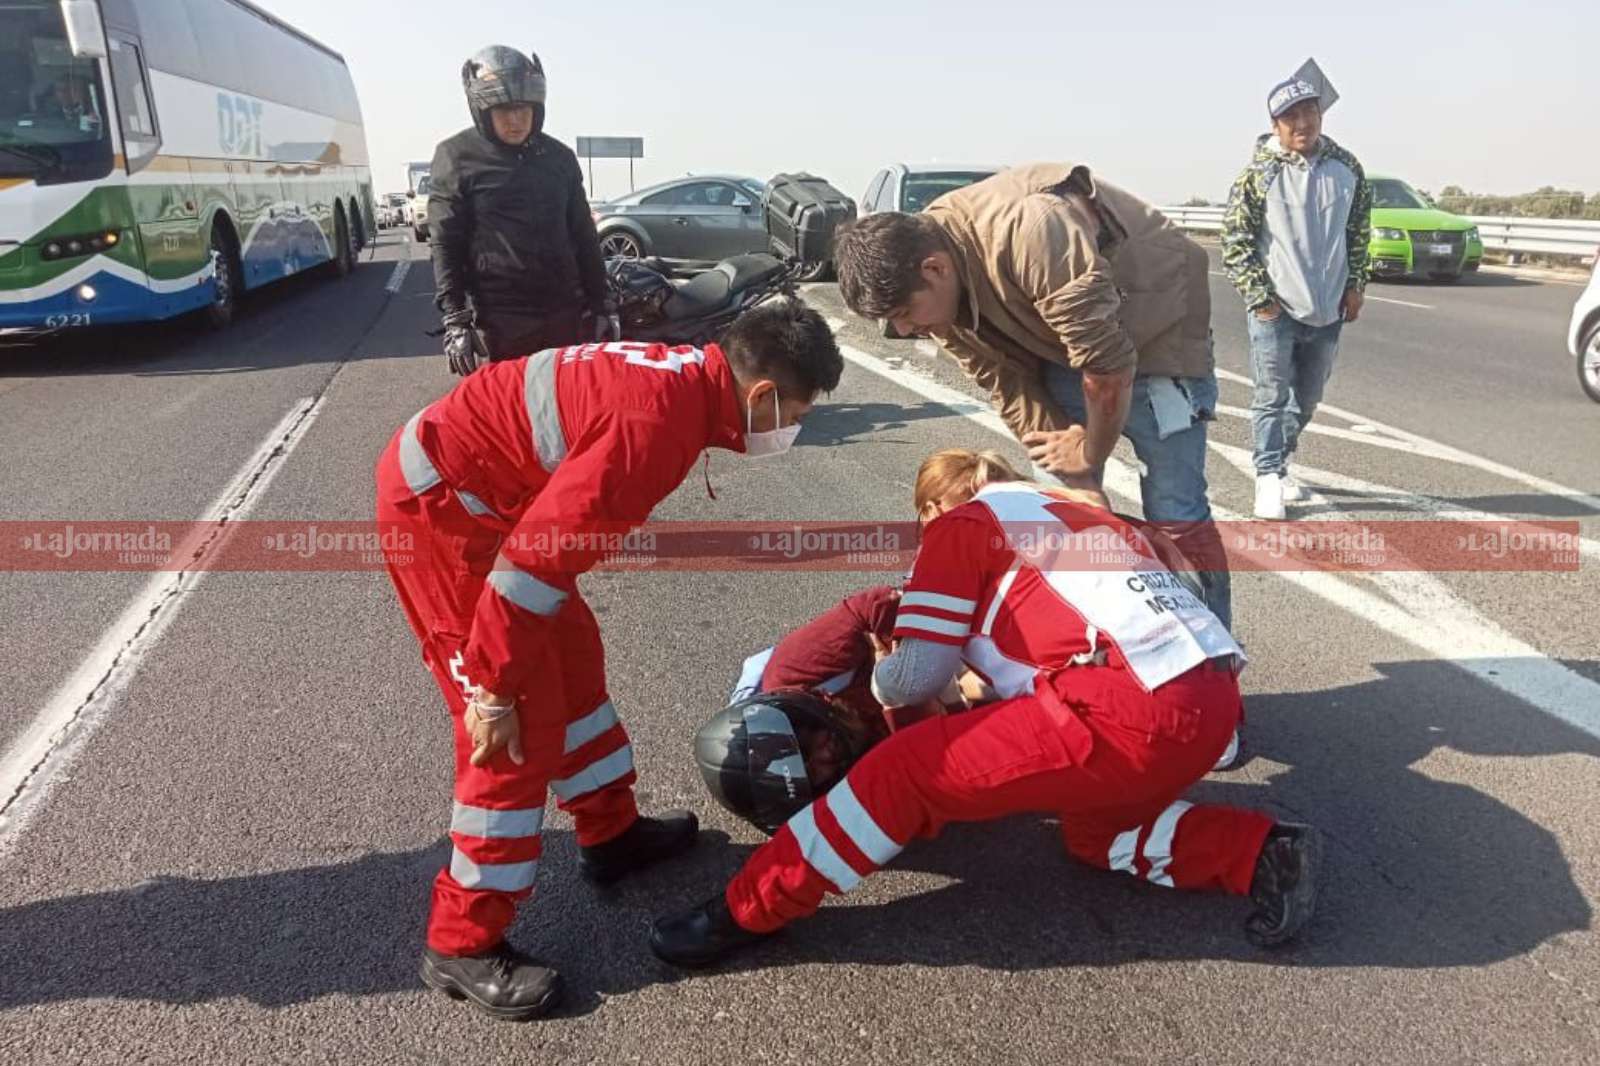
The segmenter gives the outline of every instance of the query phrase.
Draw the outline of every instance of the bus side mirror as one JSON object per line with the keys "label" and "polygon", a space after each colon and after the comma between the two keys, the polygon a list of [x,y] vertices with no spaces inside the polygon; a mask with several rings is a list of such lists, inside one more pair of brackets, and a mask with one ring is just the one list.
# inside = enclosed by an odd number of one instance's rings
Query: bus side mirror
{"label": "bus side mirror", "polygon": [[108,56],[105,32],[96,0],[61,0],[61,7],[71,53],[75,57],[81,59],[102,59]]}

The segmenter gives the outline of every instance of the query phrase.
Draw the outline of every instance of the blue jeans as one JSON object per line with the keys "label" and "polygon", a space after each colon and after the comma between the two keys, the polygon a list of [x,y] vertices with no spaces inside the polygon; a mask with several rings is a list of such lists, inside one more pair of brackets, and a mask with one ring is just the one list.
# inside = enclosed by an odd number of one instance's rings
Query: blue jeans
{"label": "blue jeans", "polygon": [[[1231,631],[1231,582],[1220,537],[1212,521],[1205,470],[1207,433],[1206,422],[1214,418],[1219,389],[1214,375],[1203,378],[1135,378],[1129,416],[1122,432],[1146,468],[1140,483],[1144,519],[1167,528],[1180,548],[1196,564],[1208,607]],[[1045,384],[1052,397],[1068,416],[1080,424],[1087,421],[1081,372],[1048,362],[1044,374]],[[1172,383],[1189,402],[1189,424],[1179,429],[1169,425],[1163,439],[1151,395],[1152,381]]]}
{"label": "blue jeans", "polygon": [[1311,422],[1332,371],[1343,324],[1342,320],[1319,328],[1299,322],[1283,311],[1275,320],[1263,321],[1253,313],[1247,314],[1254,387],[1251,409],[1254,464],[1257,475],[1283,472],[1304,428]]}

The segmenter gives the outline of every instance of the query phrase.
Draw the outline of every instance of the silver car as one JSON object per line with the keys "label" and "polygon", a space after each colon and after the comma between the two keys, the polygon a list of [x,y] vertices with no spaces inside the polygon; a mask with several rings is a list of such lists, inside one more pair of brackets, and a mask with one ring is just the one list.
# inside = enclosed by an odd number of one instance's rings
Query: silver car
{"label": "silver car", "polygon": [[675,269],[707,268],[730,256],[770,250],[762,209],[765,184],[757,179],[732,175],[698,175],[661,183],[614,200],[595,203],[591,208],[605,257],[638,258],[656,256]]}
{"label": "silver car", "polygon": [[880,171],[873,177],[861,202],[861,215],[890,211],[913,213],[919,212],[941,195],[976,183],[1000,171],[1002,167],[989,165],[912,164],[896,163]]}

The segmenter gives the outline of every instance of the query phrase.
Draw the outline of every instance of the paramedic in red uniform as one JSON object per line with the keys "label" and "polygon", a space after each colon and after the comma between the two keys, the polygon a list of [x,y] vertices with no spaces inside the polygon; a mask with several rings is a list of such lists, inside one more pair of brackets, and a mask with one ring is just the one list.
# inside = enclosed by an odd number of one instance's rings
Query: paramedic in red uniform
{"label": "paramedic in red uniform", "polygon": [[718,896],[693,910],[655,922],[650,945],[658,956],[682,966],[706,965],[816,910],[827,892],[845,893],[919,837],[932,837],[951,821],[985,821],[1028,811],[1057,815],[1067,849],[1081,861],[1171,887],[1220,890],[1254,899],[1246,934],[1263,947],[1287,942],[1311,917],[1321,849],[1318,831],[1243,809],[1187,803],[1180,795],[1212,768],[1238,723],[1240,650],[1219,620],[1160,563],[1133,527],[1104,510],[1068,500],[983,456],[957,450],[931,456],[917,476],[916,507],[928,525],[895,619],[896,649],[873,670],[873,691],[885,706],[920,703],[945,685],[963,660],[996,690],[1000,703],[911,725],[871,749],[824,795],[794,815]]}
{"label": "paramedic in red uniform", "polygon": [[424,982],[505,1019],[531,1018],[553,1007],[561,991],[557,972],[508,946],[503,935],[534,885],[547,789],[574,818],[582,875],[603,884],[691,846],[698,826],[690,812],[642,818],[635,807],[632,750],[607,691],[600,631],[575,582],[682,482],[708,447],[757,456],[787,451],[815,397],[837,386],[843,358],[824,319],[796,301],[778,301],[748,312],[704,350],[616,342],[554,350],[485,366],[404,424],[378,463],[379,526],[404,535],[386,563],[407,617],[448,704],[456,741],[450,864],[435,879],[422,970]]}

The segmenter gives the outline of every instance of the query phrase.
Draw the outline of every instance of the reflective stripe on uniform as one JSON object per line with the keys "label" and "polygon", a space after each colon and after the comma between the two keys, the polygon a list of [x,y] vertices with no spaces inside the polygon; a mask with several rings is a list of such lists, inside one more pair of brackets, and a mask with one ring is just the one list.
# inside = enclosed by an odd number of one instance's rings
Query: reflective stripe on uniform
{"label": "reflective stripe on uniform", "polygon": [[417,432],[419,422],[426,409],[413,416],[405,425],[402,431],[399,444],[399,460],[403,478],[413,494],[420,495],[440,483],[440,476],[421,444]]}
{"label": "reflective stripe on uniform", "polygon": [[534,883],[538,866],[538,860],[514,863],[477,864],[457,847],[453,851],[449,871],[452,878],[464,888],[490,891],[515,892],[531,888]]}
{"label": "reflective stripe on uniform", "polygon": [[459,501],[470,514],[478,516],[498,517],[494,511],[478,497],[465,491],[456,490],[456,495]]}
{"label": "reflective stripe on uniform", "polygon": [[567,442],[561,424],[556,389],[557,350],[547,350],[528,357],[525,364],[525,403],[531,427],[533,446],[543,468],[548,472],[554,472],[567,455]]}
{"label": "reflective stripe on uniform", "polygon": [[563,801],[570,801],[598,790],[618,780],[635,768],[630,744],[590,764],[572,776],[551,782],[550,789]]}
{"label": "reflective stripe on uniform", "polygon": [[1137,873],[1134,862],[1141,830],[1137,827],[1118,834],[1111,844],[1108,853],[1108,869],[1119,871],[1133,875]]}
{"label": "reflective stripe on uniform", "polygon": [[542,827],[543,807],[520,809],[488,809],[455,801],[451,821],[451,832],[476,837],[502,839],[539,836]]}
{"label": "reflective stripe on uniform", "polygon": [[534,614],[548,617],[557,613],[567,598],[566,593],[519,569],[500,556],[494,569],[488,575],[487,582],[503,598]]}
{"label": "reflective stripe on uniform", "polygon": [[567,726],[565,737],[564,753],[569,754],[616,726],[619,721],[612,701],[606,700],[591,713]]}
{"label": "reflective stripe on uniform", "polygon": [[856,797],[847,776],[828,792],[824,800],[845,833],[854,845],[877,866],[884,866],[899,854],[903,846],[897,843],[882,830]]}
{"label": "reflective stripe on uniform", "polygon": [[861,880],[860,876],[841,858],[833,847],[822,835],[816,824],[813,806],[808,805],[790,819],[787,825],[795,837],[805,860],[815,871],[835,885],[839,892],[844,893],[854,888]]}
{"label": "reflective stripe on uniform", "polygon": [[895,626],[897,630],[920,630],[947,636],[957,637],[968,635],[970,628],[970,621],[959,622],[905,611],[903,608],[897,613]]}
{"label": "reflective stripe on uniform", "polygon": [[1173,857],[1172,851],[1175,832],[1180,819],[1194,804],[1179,799],[1166,809],[1153,824],[1144,848],[1144,855],[1150,866],[1147,880],[1168,887],[1173,887],[1173,881],[1166,871]]}
{"label": "reflective stripe on uniform", "polygon": [[973,600],[932,592],[909,591],[902,594],[899,604],[900,608],[915,607],[927,607],[960,614],[970,614],[975,610],[977,603]]}

